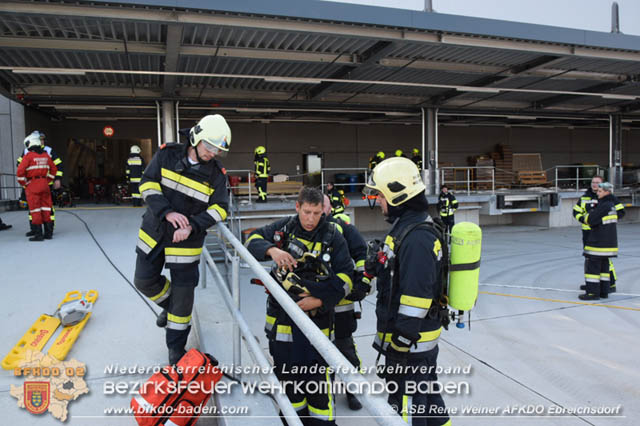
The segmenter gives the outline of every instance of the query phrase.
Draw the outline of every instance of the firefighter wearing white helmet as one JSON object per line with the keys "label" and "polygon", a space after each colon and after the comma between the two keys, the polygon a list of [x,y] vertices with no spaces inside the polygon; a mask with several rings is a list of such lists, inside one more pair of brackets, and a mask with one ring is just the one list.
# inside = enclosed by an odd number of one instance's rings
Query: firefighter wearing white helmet
{"label": "firefighter wearing white helmet", "polygon": [[[442,329],[441,321],[438,317],[439,297],[442,291],[441,264],[442,255],[441,234],[435,227],[423,225],[430,222],[425,187],[417,167],[409,158],[395,157],[383,161],[376,166],[364,189],[365,195],[377,195],[377,201],[388,222],[393,224],[383,242],[370,242],[364,271],[369,278],[377,277],[377,333],[373,345],[380,355],[385,355],[386,366],[399,373],[385,375],[385,381],[397,383],[397,391],[389,394],[389,401],[410,425],[451,425],[441,394],[412,389],[409,383],[437,381],[436,370],[439,337]],[[412,412],[420,414],[412,419]]]}
{"label": "firefighter wearing white helmet", "polygon": [[[25,156],[27,155],[28,151],[27,141],[33,138],[34,144],[39,140],[42,148],[52,160],[56,166],[57,170],[54,180],[49,183],[52,201],[56,199],[53,190],[58,190],[61,186],[61,181],[63,176],[62,159],[51,147],[45,144],[46,138],[45,134],[41,131],[35,130],[24,139],[25,148],[23,153],[17,160],[17,166],[19,166]],[[32,222],[32,215],[29,214],[30,231],[26,233],[27,238],[35,235],[37,231],[35,226]],[[55,225],[55,209],[53,205],[52,208],[50,218],[53,225]],[[22,201],[26,201],[26,195],[23,189],[20,199]],[[51,231],[53,233],[53,227]]]}
{"label": "firefighter wearing white helmet", "polygon": [[268,194],[267,189],[268,177],[271,169],[269,160],[266,155],[266,148],[263,146],[257,146],[254,151],[254,170],[256,179],[255,184],[256,189],[258,192],[258,198],[257,202],[267,202],[267,196]]}
{"label": "firefighter wearing white helmet", "polygon": [[[162,145],[143,173],[139,189],[147,208],[138,235],[136,268],[134,282],[140,291],[164,310],[155,323],[165,329],[170,364],[176,363],[185,352],[185,347],[191,326],[191,315],[194,298],[194,291],[199,279],[198,265],[207,229],[217,223],[226,219],[228,206],[227,178],[224,168],[216,157],[224,156],[228,152],[231,140],[231,132],[224,118],[219,115],[210,115],[203,118],[189,131],[189,144],[169,143]],[[170,279],[161,274],[164,267],[170,270]]]}
{"label": "firefighter wearing white helmet", "polygon": [[141,149],[137,144],[130,147],[130,153],[128,159],[127,159],[126,174],[129,187],[129,193],[131,194],[133,206],[138,207],[142,205],[142,201],[139,187],[144,169],[145,169],[145,162],[141,155]]}

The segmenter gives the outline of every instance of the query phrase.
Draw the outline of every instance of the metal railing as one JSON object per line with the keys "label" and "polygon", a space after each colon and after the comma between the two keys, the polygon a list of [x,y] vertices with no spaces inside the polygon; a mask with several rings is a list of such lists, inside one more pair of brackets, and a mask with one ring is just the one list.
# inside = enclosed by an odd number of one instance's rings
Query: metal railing
{"label": "metal railing", "polygon": [[[598,165],[558,165],[547,170],[549,171],[553,170],[554,182],[555,189],[557,192],[559,188],[572,188],[579,192],[581,183],[582,182],[586,183],[581,188],[586,188],[590,186],[590,182],[593,176],[598,175],[604,178],[609,168],[602,167]],[[585,176],[584,173],[581,173],[581,169],[593,169],[596,169],[595,174],[591,176]],[[560,177],[561,174],[565,175],[569,174],[569,177]],[[564,181],[568,184],[563,184]]]}
{"label": "metal railing", "polygon": [[12,173],[6,173],[0,172],[0,200],[16,200],[20,197],[21,187],[17,182],[16,175]]}
{"label": "metal railing", "polygon": [[[461,186],[467,193],[468,196],[472,191],[489,190],[493,193],[495,192],[495,169],[493,166],[459,167],[454,166],[452,167],[439,167],[438,170],[441,185],[447,184],[453,186],[448,189],[459,190]],[[491,178],[479,178],[483,171],[487,171]]]}
{"label": "metal railing", "polygon": [[[235,253],[232,257],[231,279],[233,298],[224,284],[224,280],[213,260],[207,252],[203,249],[203,258],[213,273],[227,305],[239,327],[234,330],[233,358],[239,362],[240,356],[239,335],[242,334],[251,351],[252,356],[262,367],[263,363],[267,362],[247,324],[239,310],[240,303],[239,280],[239,260],[246,262],[252,271],[300,329],[327,363],[345,383],[355,383],[363,387],[369,382],[359,373],[353,372],[353,366],[335,346],[298,306],[264,268],[223,223],[215,225],[221,236],[223,246],[230,244],[233,248]],[[406,424],[382,396],[376,396],[366,393],[362,393],[357,395],[362,404],[375,419],[378,424],[386,426],[406,426]],[[289,424],[300,424],[291,422],[296,415],[289,401],[274,395]],[[267,378],[271,381],[275,378],[271,375]]]}
{"label": "metal railing", "polygon": [[[220,272],[207,250],[203,250],[200,275],[202,285],[206,289],[206,269],[207,265],[214,277],[218,288],[227,307],[234,318],[233,339],[233,366],[239,366],[241,361],[241,349],[240,332],[244,338],[248,351],[254,362],[259,365],[262,379],[268,382],[275,390],[280,383],[272,371],[270,363],[265,356],[250,328],[240,311],[239,270],[239,259],[237,255],[232,258],[232,284],[230,293]],[[302,426],[302,423],[291,403],[284,393],[276,392],[273,395],[288,425],[293,426]]]}
{"label": "metal railing", "polygon": [[251,198],[252,192],[252,187],[251,176],[253,172],[252,170],[244,169],[239,169],[237,170],[227,170],[227,175],[231,177],[231,174],[247,174],[247,179],[246,185],[239,185],[231,186],[231,184],[229,188],[232,192],[235,189],[241,189],[248,188],[248,198],[249,204],[251,204],[252,196]]}

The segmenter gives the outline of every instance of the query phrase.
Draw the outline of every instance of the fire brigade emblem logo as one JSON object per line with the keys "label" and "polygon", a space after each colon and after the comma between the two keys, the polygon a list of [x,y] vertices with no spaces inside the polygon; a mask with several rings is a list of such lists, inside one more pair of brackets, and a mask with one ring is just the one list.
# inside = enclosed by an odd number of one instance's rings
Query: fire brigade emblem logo
{"label": "fire brigade emblem logo", "polygon": [[27,410],[34,414],[41,414],[47,411],[50,400],[50,382],[24,382],[24,403]]}

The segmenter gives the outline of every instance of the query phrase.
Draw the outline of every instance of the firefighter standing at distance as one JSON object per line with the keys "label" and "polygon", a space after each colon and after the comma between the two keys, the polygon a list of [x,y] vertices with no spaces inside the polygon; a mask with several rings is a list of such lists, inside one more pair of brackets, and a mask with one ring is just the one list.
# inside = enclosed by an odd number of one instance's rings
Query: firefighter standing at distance
{"label": "firefighter standing at distance", "polygon": [[[176,363],[185,352],[185,347],[190,329],[194,292],[199,280],[198,265],[207,229],[217,223],[226,219],[228,206],[227,180],[225,170],[215,157],[224,157],[228,153],[231,141],[231,131],[222,115],[208,115],[203,118],[189,131],[189,144],[170,143],[162,146],[145,170],[141,180],[140,190],[147,207],[139,233],[134,284],[140,291],[163,309],[157,320],[157,325],[166,328],[166,341],[171,365]],[[170,270],[171,281],[161,274],[163,266]]]}
{"label": "firefighter standing at distance", "polygon": [[[39,135],[33,133],[24,140],[29,152],[21,160],[16,174],[19,183],[24,187],[30,214],[32,230],[34,234],[29,241],[41,241],[52,238],[53,230],[53,224],[51,220],[52,202],[49,184],[55,179],[57,168],[50,156],[42,147]],[[44,232],[41,230],[44,225]]]}
{"label": "firefighter standing at distance", "polygon": [[598,185],[597,193],[598,199],[597,206],[587,214],[578,217],[580,222],[590,227],[584,248],[585,264],[585,294],[578,295],[580,300],[597,300],[601,298],[607,298],[610,291],[610,273],[609,262],[612,257],[617,257],[618,250],[617,241],[617,224],[618,216],[616,208],[617,199],[612,195],[613,185],[607,182],[603,182]]}
{"label": "firefighter standing at distance", "polygon": [[385,158],[385,153],[382,151],[378,151],[374,156],[370,157],[368,167],[370,173],[376,166],[376,165],[383,161]]}
{"label": "firefighter standing at distance", "polygon": [[[370,279],[364,276],[364,267],[367,250],[367,245],[355,226],[337,216],[349,217],[345,215],[330,216],[331,208],[329,197],[324,195],[324,212],[328,221],[335,223],[338,230],[346,240],[350,256],[355,265],[353,280],[353,287],[351,293],[341,300],[335,308],[335,345],[354,367],[361,368],[361,361],[357,352],[353,337],[353,333],[357,330],[357,321],[360,317],[361,311],[356,312],[354,302],[360,302],[370,293],[371,289]],[[348,407],[353,410],[358,410],[363,407],[354,394],[347,392]]]}
{"label": "firefighter standing at distance", "polygon": [[[333,340],[334,332],[334,308],[352,289],[353,265],[348,252],[347,244],[334,223],[327,221],[323,213],[323,194],[319,189],[305,187],[300,191],[296,205],[297,215],[279,220],[254,231],[247,240],[246,246],[259,262],[271,258],[275,263],[271,273],[303,311],[307,312],[313,322],[327,337]],[[265,330],[269,343],[269,351],[273,358],[276,374],[281,381],[290,381],[300,384],[302,392],[291,386],[285,388],[290,401],[305,425],[335,425],[335,411],[331,386],[332,378],[328,371],[295,374],[291,372],[293,366],[326,367],[324,360],[272,295],[267,300]],[[318,385],[319,392],[306,392],[306,387]],[[327,389],[322,382],[327,382]]]}
{"label": "firefighter standing at distance", "polygon": [[447,225],[447,232],[450,233],[455,223],[455,218],[454,216],[455,212],[458,208],[458,202],[454,195],[448,191],[447,185],[441,185],[441,191],[439,195],[437,207],[441,218],[443,222]]}
{"label": "firefighter standing at distance", "polygon": [[[584,223],[581,219],[596,208],[598,203],[598,197],[597,193],[599,185],[605,180],[600,176],[597,175],[592,177],[590,186],[580,198],[577,202],[573,209],[573,215],[582,225],[582,234],[583,250],[587,243],[589,233],[591,229],[589,225]],[[615,292],[617,276],[612,260],[609,257],[610,283],[609,293]],[[619,219],[623,218],[625,214],[625,210],[623,204],[612,194],[611,194],[614,199],[615,206],[618,218]],[[586,285],[581,285],[580,290],[586,290]],[[586,269],[587,259],[585,256],[585,271]]]}
{"label": "firefighter standing at distance", "polygon": [[336,188],[332,182],[327,183],[327,194],[330,200],[331,206],[331,214],[335,216],[336,215],[344,213],[346,204],[345,200],[344,191]]}
{"label": "firefighter standing at distance", "polygon": [[130,147],[130,153],[127,162],[126,174],[129,186],[129,191],[132,198],[133,206],[142,206],[142,201],[139,188],[143,172],[146,166],[144,160],[141,156],[141,149],[137,144]]}
{"label": "firefighter standing at distance", "polygon": [[268,177],[271,169],[269,160],[266,155],[266,150],[264,146],[258,146],[254,151],[255,182],[255,186],[258,192],[258,197],[257,202],[263,203],[267,202],[268,188]]}
{"label": "firefighter standing at distance", "polygon": [[422,157],[420,154],[420,150],[416,148],[415,147],[412,151],[412,156],[411,160],[415,163],[419,170],[422,170]]}
{"label": "firefighter standing at distance", "polygon": [[[55,226],[55,207],[53,207],[53,200],[55,199],[53,191],[59,189],[61,186],[61,180],[63,176],[62,161],[59,155],[49,146],[45,144],[46,137],[44,133],[36,130],[30,134],[39,138],[42,148],[51,158],[57,169],[54,180],[49,183],[52,201],[51,213],[50,218],[51,218],[52,226]],[[35,235],[37,226],[32,224],[32,217],[30,213],[29,215],[30,231],[25,234],[28,237]],[[28,153],[28,148],[26,144],[28,137],[25,140],[25,149],[22,156],[21,155],[17,160],[18,167],[22,161],[24,156]]]}
{"label": "firefighter standing at distance", "polygon": [[[405,386],[408,381],[419,382],[437,381],[436,369],[438,350],[438,341],[442,328],[439,316],[431,313],[431,309],[440,310],[439,302],[442,291],[442,242],[431,228],[417,226],[429,223],[431,219],[427,212],[428,204],[423,183],[418,170],[410,160],[405,158],[392,158],[379,163],[365,187],[365,195],[377,195],[377,200],[387,221],[393,224],[382,245],[374,245],[368,254],[365,269],[368,276],[377,276],[377,334],[373,346],[385,359],[386,367],[398,369],[399,374],[386,374],[385,380],[398,384],[398,391],[389,395],[389,402],[402,416],[405,421],[416,426],[438,426],[451,424],[447,415],[441,415],[445,410],[445,405],[440,393],[413,393]],[[416,367],[408,371],[402,367]]]}

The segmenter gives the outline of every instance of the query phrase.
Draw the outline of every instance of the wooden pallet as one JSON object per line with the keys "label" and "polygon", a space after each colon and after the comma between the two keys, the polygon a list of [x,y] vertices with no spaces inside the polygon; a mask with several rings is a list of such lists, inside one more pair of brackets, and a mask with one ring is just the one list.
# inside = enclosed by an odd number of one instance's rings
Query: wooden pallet
{"label": "wooden pallet", "polygon": [[[269,195],[295,195],[299,193],[303,185],[303,182],[293,181],[287,181],[283,182],[268,182],[267,187],[267,191]],[[239,195],[248,195],[249,191],[245,183],[240,184],[242,185],[234,189],[234,194]],[[257,195],[257,191],[254,187],[254,183],[251,183],[252,187],[251,191],[252,195]]]}
{"label": "wooden pallet", "polygon": [[541,171],[526,171],[520,170],[522,171],[518,171],[518,179],[521,185],[530,186],[537,186],[549,184],[548,183],[545,172]]}

